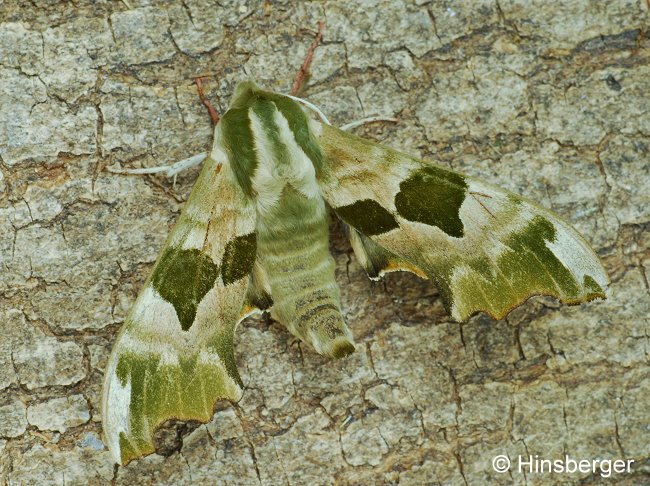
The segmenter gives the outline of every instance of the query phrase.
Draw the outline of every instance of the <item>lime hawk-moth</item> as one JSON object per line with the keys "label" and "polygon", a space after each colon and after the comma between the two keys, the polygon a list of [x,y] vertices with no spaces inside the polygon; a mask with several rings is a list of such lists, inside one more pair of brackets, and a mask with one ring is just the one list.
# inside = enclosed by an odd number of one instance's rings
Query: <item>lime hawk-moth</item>
{"label": "lime hawk-moth", "polygon": [[534,293],[554,296],[566,303],[578,303],[604,297],[608,278],[595,253],[578,233],[556,215],[530,201],[475,178],[465,176],[343,131],[314,116],[313,104],[306,108],[297,98],[262,90],[250,81],[238,84],[229,108],[215,127],[213,144],[196,184],[149,277],[129,314],[115,344],[105,374],[103,409],[104,437],[117,462],[124,463],[154,451],[152,432],[169,418],[209,422],[218,399],[240,400],[243,385],[235,363],[233,340],[238,322],[252,313],[267,310],[293,334],[325,356],[341,358],[354,351],[353,336],[344,319],[329,246],[328,216],[333,214],[343,222],[354,252],[371,279],[379,278],[386,272],[404,270],[432,280],[439,290],[446,308],[453,319],[460,322],[481,311],[499,319]]}

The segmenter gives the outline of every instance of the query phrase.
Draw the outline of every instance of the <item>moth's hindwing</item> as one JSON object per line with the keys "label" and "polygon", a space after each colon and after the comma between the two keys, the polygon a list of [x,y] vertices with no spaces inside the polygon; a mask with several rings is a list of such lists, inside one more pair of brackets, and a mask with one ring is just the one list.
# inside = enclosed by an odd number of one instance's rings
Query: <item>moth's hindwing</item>
{"label": "moth's hindwing", "polygon": [[170,418],[207,422],[211,419],[217,399],[239,400],[242,393],[242,384],[235,364],[233,342],[235,328],[243,315],[252,311],[257,304],[250,299],[261,294],[250,290],[251,274],[256,255],[255,210],[238,185],[224,154],[215,141],[215,149],[207,160],[183,211],[168,239],[151,275],[128,316],[113,349],[105,374],[102,409],[105,440],[117,462],[123,464],[154,451],[152,436],[156,428]]}
{"label": "moth's hindwing", "polygon": [[454,319],[462,321],[478,311],[484,311],[496,318],[501,318],[531,295],[541,294],[554,296],[567,303],[578,303],[605,296],[604,289],[610,282],[596,255],[582,237],[558,216],[521,197],[476,179],[453,172],[328,126],[314,123],[314,130],[318,135],[325,159],[319,182],[325,198],[340,218],[351,227],[351,241],[355,252],[372,278],[389,271],[401,269],[428,276],[437,283],[447,308]]}

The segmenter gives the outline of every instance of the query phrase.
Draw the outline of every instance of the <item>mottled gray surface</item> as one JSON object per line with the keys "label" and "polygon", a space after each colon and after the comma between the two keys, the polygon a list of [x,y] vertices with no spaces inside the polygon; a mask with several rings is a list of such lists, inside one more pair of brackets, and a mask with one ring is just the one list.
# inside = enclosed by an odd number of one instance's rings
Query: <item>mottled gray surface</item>
{"label": "mottled gray surface", "polygon": [[[0,3],[0,418],[0,483],[12,484],[432,484],[600,484],[600,472],[567,474],[494,473],[490,461],[497,454],[586,459],[634,459],[633,473],[616,476],[617,483],[650,483],[650,301],[646,271],[650,262],[650,49],[648,5],[645,0],[577,1],[482,0],[477,2],[368,0],[357,2],[223,0],[58,2],[42,0]],[[197,176],[198,168],[182,173],[176,186],[162,177],[123,177],[103,172],[105,166],[139,167],[167,164],[207,149],[211,142],[211,123],[197,96],[193,78],[201,73],[212,101],[226,105],[236,82],[249,76],[268,88],[287,92],[321,18],[327,25],[323,44],[316,52],[311,78],[304,93],[339,124],[374,113],[400,117],[397,124],[375,124],[357,130],[362,135],[489,180],[534,199],[564,216],[592,242],[613,279],[608,300],[570,308],[547,298],[533,298],[499,323],[480,315],[461,326],[448,321],[434,286],[411,275],[391,274],[385,284],[368,282],[336,225],[332,245],[337,260],[345,310],[359,345],[353,356],[335,363],[314,354],[276,324],[250,318],[239,328],[237,353],[247,390],[239,405],[224,404],[208,426],[172,428],[161,434],[162,452],[122,468],[114,468],[101,441],[100,397],[102,373],[112,341]]]}

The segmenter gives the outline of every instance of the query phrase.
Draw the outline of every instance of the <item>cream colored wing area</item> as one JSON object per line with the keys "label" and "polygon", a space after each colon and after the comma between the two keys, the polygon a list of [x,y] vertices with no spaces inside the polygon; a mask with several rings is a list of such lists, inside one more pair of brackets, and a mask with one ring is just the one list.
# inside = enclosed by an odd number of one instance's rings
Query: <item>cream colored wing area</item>
{"label": "cream colored wing area", "polygon": [[156,428],[169,419],[210,421],[218,399],[240,400],[243,386],[235,365],[233,342],[235,329],[244,314],[253,310],[248,298],[251,275],[256,253],[255,209],[236,183],[225,156],[215,141],[215,149],[207,160],[183,211],[170,235],[150,276],[129,314],[113,348],[105,374],[102,409],[104,438],[116,461],[123,464],[154,451],[152,437]]}
{"label": "cream colored wing area", "polygon": [[325,167],[319,179],[324,197],[343,221],[358,231],[351,238],[353,248],[366,268],[374,269],[375,275],[398,268],[424,274],[437,283],[448,310],[454,319],[461,321],[482,310],[499,319],[534,294],[552,295],[567,303],[578,303],[605,296],[604,289],[610,282],[596,255],[582,237],[558,216],[521,197],[479,180],[450,171],[327,126],[317,125],[315,129],[325,156]]}
{"label": "cream colored wing area", "polygon": [[387,273],[398,271],[408,271],[417,275],[422,278],[427,279],[427,275],[419,268],[405,260],[390,252],[378,244],[371,238],[364,235],[354,228],[345,224],[346,231],[352,248],[360,263],[371,280],[378,280]]}

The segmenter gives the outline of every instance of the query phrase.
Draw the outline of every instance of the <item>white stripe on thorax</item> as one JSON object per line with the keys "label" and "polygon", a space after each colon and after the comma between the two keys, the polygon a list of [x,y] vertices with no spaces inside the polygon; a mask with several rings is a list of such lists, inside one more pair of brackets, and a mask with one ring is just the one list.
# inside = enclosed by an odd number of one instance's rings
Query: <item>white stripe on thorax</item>
{"label": "white stripe on thorax", "polygon": [[259,212],[268,212],[277,202],[285,186],[289,184],[309,198],[320,197],[320,194],[313,163],[298,144],[286,118],[276,108],[274,111],[273,124],[270,128],[276,131],[287,152],[289,159],[280,164],[274,160],[273,144],[266,132],[264,123],[256,113],[251,109],[248,114],[250,120],[257,158],[257,167],[251,182],[257,195],[257,206]]}

